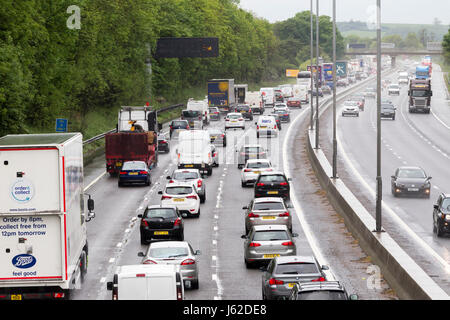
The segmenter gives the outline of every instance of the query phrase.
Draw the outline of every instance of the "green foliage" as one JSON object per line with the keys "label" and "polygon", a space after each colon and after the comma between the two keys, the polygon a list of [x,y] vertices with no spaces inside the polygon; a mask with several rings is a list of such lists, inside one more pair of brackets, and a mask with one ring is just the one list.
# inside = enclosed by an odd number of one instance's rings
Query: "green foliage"
{"label": "green foliage", "polygon": [[444,53],[444,58],[447,65],[450,65],[450,29],[449,29],[447,34],[443,37],[442,45]]}

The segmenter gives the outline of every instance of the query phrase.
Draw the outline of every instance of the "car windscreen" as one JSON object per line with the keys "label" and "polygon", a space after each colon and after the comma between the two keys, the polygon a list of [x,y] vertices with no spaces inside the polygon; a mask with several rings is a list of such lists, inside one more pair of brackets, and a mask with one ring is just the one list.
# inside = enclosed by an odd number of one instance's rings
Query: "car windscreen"
{"label": "car windscreen", "polygon": [[393,105],[389,104],[382,104],[381,107],[381,109],[394,109],[395,107]]}
{"label": "car windscreen", "polygon": [[275,268],[274,273],[279,274],[310,274],[319,273],[319,271],[315,263],[309,263],[293,262],[291,263],[287,263],[277,264],[276,269]]}
{"label": "car windscreen", "polygon": [[417,169],[401,169],[400,171],[399,169],[398,176],[400,178],[424,178],[426,177],[425,173],[421,170]]}
{"label": "car windscreen", "polygon": [[247,168],[253,169],[262,168],[270,168],[270,164],[267,162],[247,162]]}
{"label": "car windscreen", "polygon": [[281,202],[262,202],[258,203],[254,203],[253,208],[253,210],[284,210],[285,208],[283,203]]}
{"label": "car windscreen", "polygon": [[241,110],[246,111],[247,111],[251,108],[248,106],[239,106],[235,109],[238,111],[243,111]]}
{"label": "car windscreen", "polygon": [[145,168],[145,163],[135,162],[125,162],[122,168],[122,170],[144,170]]}
{"label": "car windscreen", "polygon": [[172,123],[172,127],[175,128],[186,128],[188,125],[186,121],[173,121]]}
{"label": "car windscreen", "polygon": [[172,218],[177,217],[176,210],[171,208],[151,208],[153,209],[149,209],[145,212],[143,217],[146,218]]}
{"label": "car windscreen", "polygon": [[281,114],[285,114],[288,112],[285,110],[277,109],[279,110],[274,110],[274,113]]}
{"label": "car windscreen", "polygon": [[318,290],[318,291],[299,292],[297,296],[297,300],[347,300],[346,294],[344,292],[340,291],[339,291]]}
{"label": "car windscreen", "polygon": [[183,110],[182,113],[183,117],[188,118],[197,117],[201,116],[201,112],[197,110]]}
{"label": "car windscreen", "polygon": [[148,257],[159,258],[173,258],[177,257],[188,256],[189,253],[187,248],[183,247],[168,247],[166,248],[151,248],[149,251]]}
{"label": "car windscreen", "polygon": [[265,176],[260,176],[259,182],[264,183],[279,183],[286,182],[286,180],[284,176],[282,175],[263,175]]}
{"label": "car windscreen", "polygon": [[399,89],[399,86],[395,85],[392,85],[388,88],[391,89]]}
{"label": "car windscreen", "polygon": [[166,193],[172,195],[183,195],[192,193],[192,187],[179,186],[177,187],[167,187],[166,189]]}
{"label": "car windscreen", "polygon": [[446,213],[450,213],[450,198],[446,198],[445,200],[444,198],[442,205],[441,204],[442,210],[442,211]]}
{"label": "car windscreen", "polygon": [[278,231],[258,231],[254,233],[252,241],[271,241],[286,240],[290,240],[290,239],[286,231],[280,230]]}
{"label": "car windscreen", "polygon": [[188,171],[186,172],[177,172],[173,174],[173,179],[176,180],[187,180],[198,179],[199,177],[199,176],[198,172],[192,172]]}
{"label": "car windscreen", "polygon": [[231,114],[227,115],[227,118],[232,119],[237,119],[242,118],[242,116],[238,114]]}

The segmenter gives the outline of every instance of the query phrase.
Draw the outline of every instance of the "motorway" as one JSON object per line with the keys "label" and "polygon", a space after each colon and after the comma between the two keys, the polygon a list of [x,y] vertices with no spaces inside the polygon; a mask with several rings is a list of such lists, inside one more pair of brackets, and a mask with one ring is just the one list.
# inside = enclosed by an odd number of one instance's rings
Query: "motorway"
{"label": "motorway", "polygon": [[[333,209],[315,177],[306,154],[306,143],[305,134],[308,129],[310,110],[309,104],[300,109],[291,111],[291,123],[283,123],[279,138],[260,139],[260,143],[267,148],[273,165],[281,170],[290,169],[285,173],[293,179],[291,187],[295,190],[294,207],[291,211],[293,218],[293,232],[300,234],[296,241],[298,255],[315,255],[321,264],[330,265],[330,276],[343,282],[349,293],[357,293],[360,299],[398,299],[374,267],[345,226],[342,218]],[[244,217],[242,207],[252,199],[253,188],[242,188],[240,184],[240,172],[237,168],[237,148],[246,143],[257,143],[254,121],[247,121],[245,131],[238,129],[227,130],[227,148],[219,147],[220,166],[214,169],[212,176],[206,178],[206,202],[201,205],[201,215],[199,219],[185,219],[185,238],[195,250],[199,249],[202,253],[199,260],[200,284],[198,290],[186,290],[186,300],[261,300],[261,271],[257,269],[246,269],[243,257],[243,241],[240,236],[244,233]],[[96,217],[88,225],[89,257],[88,273],[80,290],[76,290],[71,298],[75,300],[111,300],[111,292],[106,290],[106,282],[111,280],[117,265],[139,264],[141,260],[137,254],[146,251],[147,246],[140,244],[138,214],[143,212],[146,205],[160,203],[160,197],[157,193],[166,184],[166,177],[177,167],[174,162],[177,139],[172,139],[170,154],[160,154],[158,166],[152,171],[152,185],[148,187],[133,186],[118,188],[117,179],[105,174],[104,156],[100,156],[85,168],[85,184],[89,188],[85,191],[93,196],[96,207]],[[258,102],[258,93],[249,93],[249,103]],[[208,126],[223,128],[224,124],[222,120],[218,122],[213,122]]]}
{"label": "motorway", "polygon": [[[383,191],[382,195],[383,203],[383,227],[435,282],[446,292],[450,294],[450,240],[449,236],[438,238],[432,231],[432,217],[433,207],[440,192],[450,192],[450,172],[447,168],[450,161],[450,110],[443,79],[439,66],[434,66],[432,78],[432,87],[433,93],[431,114],[408,113],[408,105],[407,86],[402,86],[400,96],[388,96],[386,89],[382,93],[382,99],[390,99],[397,108],[395,120],[382,119],[381,167]],[[361,112],[359,117],[342,117],[340,112],[341,104],[337,106],[338,164],[338,175],[366,208],[375,217],[376,145],[376,99],[366,98],[365,111]],[[431,178],[432,189],[430,198],[394,197],[391,193],[391,176],[397,168],[405,165],[422,167]],[[328,125],[332,120],[332,111],[330,107],[321,117],[321,124],[323,129],[320,143],[330,163],[332,159],[332,128]],[[397,83],[396,73],[387,77]]]}

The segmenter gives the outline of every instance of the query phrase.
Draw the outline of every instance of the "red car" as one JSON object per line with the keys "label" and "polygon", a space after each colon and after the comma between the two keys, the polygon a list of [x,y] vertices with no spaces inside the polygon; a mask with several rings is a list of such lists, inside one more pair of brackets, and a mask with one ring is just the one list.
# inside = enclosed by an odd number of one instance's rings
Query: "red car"
{"label": "red car", "polygon": [[297,98],[289,98],[287,101],[287,106],[290,107],[296,107],[301,108],[301,101],[296,99]]}

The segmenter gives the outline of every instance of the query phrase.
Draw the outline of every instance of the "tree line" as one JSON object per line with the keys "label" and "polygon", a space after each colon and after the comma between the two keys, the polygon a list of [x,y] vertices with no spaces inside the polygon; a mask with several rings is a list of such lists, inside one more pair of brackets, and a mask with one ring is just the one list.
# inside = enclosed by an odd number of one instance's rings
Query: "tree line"
{"label": "tree line", "polygon": [[[158,99],[173,103],[181,102],[180,89],[185,88],[204,86],[206,92],[206,80],[210,78],[232,78],[241,83],[255,83],[282,78],[286,68],[297,67],[309,58],[309,12],[303,12],[288,20],[272,24],[240,8],[236,0],[56,0],[49,1],[33,0],[3,0],[0,9],[0,135],[33,132],[38,128],[51,128],[56,117],[66,117],[76,125],[70,127],[82,131],[88,124],[82,120],[89,111],[116,108],[121,105],[144,105],[147,100],[153,105]],[[220,56],[216,58],[155,59],[152,55],[159,37],[218,37]],[[321,54],[327,57],[331,56],[331,23],[329,17],[319,16],[320,28]],[[79,24],[77,28],[71,27],[72,20],[78,17],[67,9],[74,6],[79,8]],[[338,40],[339,52],[343,52],[343,40],[339,33]],[[151,65],[151,78],[149,72],[149,61]]]}

